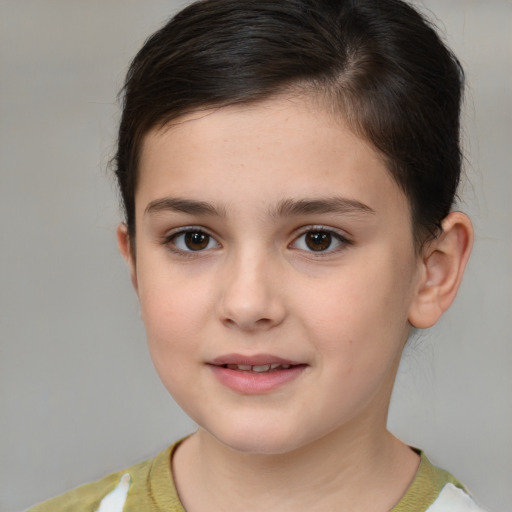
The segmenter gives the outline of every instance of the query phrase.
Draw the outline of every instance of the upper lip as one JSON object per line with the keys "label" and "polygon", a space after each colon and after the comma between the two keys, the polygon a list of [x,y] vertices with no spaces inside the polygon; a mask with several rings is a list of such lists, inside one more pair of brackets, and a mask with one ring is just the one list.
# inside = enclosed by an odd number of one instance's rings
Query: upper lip
{"label": "upper lip", "polygon": [[208,363],[216,366],[231,365],[247,365],[254,366],[270,364],[276,364],[299,365],[303,363],[269,354],[244,355],[240,354],[226,354],[213,359]]}

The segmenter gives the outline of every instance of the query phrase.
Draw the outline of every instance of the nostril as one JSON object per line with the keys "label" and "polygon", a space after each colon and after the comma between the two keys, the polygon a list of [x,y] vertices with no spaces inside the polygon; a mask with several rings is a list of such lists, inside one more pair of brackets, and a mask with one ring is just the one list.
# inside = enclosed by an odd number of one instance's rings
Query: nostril
{"label": "nostril", "polygon": [[270,329],[273,325],[278,323],[269,318],[261,318],[256,320],[248,319],[245,322],[244,319],[236,319],[227,317],[222,320],[224,325],[231,328],[236,327],[241,328],[248,331],[253,331]]}
{"label": "nostril", "polygon": [[251,286],[247,282],[243,288],[239,282],[239,286],[231,286],[226,289],[218,304],[217,314],[219,319],[224,326],[232,328],[235,327],[248,331],[259,330],[266,330],[280,324],[283,320],[285,316],[285,308],[282,298],[273,294],[266,288]]}
{"label": "nostril", "polygon": [[272,323],[271,319],[267,318],[262,318],[256,321],[256,325],[264,326],[269,324]]}

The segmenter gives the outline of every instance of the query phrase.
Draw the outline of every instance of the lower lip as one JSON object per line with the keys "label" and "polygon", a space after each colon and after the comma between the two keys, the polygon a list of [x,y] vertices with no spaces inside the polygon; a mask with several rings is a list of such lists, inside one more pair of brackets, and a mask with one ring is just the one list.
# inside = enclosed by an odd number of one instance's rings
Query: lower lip
{"label": "lower lip", "polygon": [[229,388],[240,393],[247,394],[260,394],[272,391],[287,383],[291,382],[300,376],[305,369],[307,365],[298,365],[286,370],[276,370],[269,372],[264,372],[260,373],[247,371],[234,370],[220,366],[210,365],[211,370],[220,383]]}

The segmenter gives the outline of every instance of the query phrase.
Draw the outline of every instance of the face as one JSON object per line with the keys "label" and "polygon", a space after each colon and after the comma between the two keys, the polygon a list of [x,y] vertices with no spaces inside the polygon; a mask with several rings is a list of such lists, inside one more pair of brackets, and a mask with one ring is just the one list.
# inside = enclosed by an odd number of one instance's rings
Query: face
{"label": "face", "polygon": [[136,261],[132,263],[132,278],[138,294],[152,358],[164,385],[200,428],[225,445],[244,452],[281,453],[301,448],[326,436],[350,430],[371,436],[385,430],[386,415],[396,370],[409,328],[408,315],[415,297],[418,269],[413,243],[408,202],[388,172],[381,158],[371,147],[306,99],[281,98],[250,106],[227,107],[186,116],[164,130],[150,132],[145,138],[140,161],[140,179],[136,195]]}

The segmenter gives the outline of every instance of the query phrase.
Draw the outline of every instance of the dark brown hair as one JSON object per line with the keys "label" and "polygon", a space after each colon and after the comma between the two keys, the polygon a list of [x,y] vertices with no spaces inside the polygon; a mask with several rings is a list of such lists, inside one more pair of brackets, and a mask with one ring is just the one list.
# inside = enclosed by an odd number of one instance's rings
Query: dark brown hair
{"label": "dark brown hair", "polygon": [[442,220],[452,207],[461,172],[459,122],[463,85],[463,72],[456,58],[440,39],[432,25],[407,3],[397,0],[203,0],[189,5],[149,38],[132,62],[126,78],[115,168],[122,197],[129,234],[133,243],[135,235],[135,192],[137,184],[137,163],[143,137],[151,129],[164,126],[181,115],[204,108],[261,101],[287,91],[304,92],[326,101],[356,133],[368,141],[385,157],[390,173],[409,199],[416,241],[419,245],[438,232]]}

